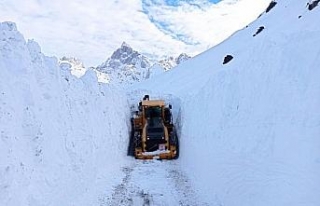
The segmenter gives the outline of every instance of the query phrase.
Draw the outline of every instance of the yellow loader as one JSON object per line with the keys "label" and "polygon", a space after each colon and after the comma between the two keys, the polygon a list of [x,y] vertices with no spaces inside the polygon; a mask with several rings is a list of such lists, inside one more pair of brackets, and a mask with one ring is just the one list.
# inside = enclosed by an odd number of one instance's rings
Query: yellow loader
{"label": "yellow loader", "polygon": [[179,143],[173,122],[171,110],[171,104],[167,108],[164,100],[149,100],[149,95],[145,95],[142,101],[140,101],[138,107],[138,111],[135,111],[131,119],[131,131],[129,144],[128,151],[128,155],[131,155],[138,159],[177,159],[179,155]]}

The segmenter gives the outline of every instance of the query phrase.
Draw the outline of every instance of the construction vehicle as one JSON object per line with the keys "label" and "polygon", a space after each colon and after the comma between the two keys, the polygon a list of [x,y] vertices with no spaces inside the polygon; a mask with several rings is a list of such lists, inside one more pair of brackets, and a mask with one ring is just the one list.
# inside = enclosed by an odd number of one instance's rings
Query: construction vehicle
{"label": "construction vehicle", "polygon": [[128,151],[128,155],[132,155],[137,159],[177,159],[179,155],[179,143],[173,122],[171,110],[172,106],[171,105],[167,106],[166,105],[164,100],[149,100],[149,95],[145,95],[142,101],[140,101],[138,107],[138,111],[134,111],[131,120],[131,131],[129,144]]}

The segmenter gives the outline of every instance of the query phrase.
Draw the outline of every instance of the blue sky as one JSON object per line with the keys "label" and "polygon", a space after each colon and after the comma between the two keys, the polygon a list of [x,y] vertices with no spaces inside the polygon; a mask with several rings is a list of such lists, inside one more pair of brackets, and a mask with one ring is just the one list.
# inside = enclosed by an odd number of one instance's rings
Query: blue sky
{"label": "blue sky", "polygon": [[[166,3],[171,6],[178,6],[179,4],[179,3],[183,2],[188,3],[195,4],[200,1],[194,0],[165,0]],[[221,1],[219,0],[210,0],[207,2],[212,3],[214,3],[215,4]]]}
{"label": "blue sky", "polygon": [[162,58],[166,56],[178,56],[181,52],[194,56],[219,43],[236,31],[246,26],[264,11],[271,0],[223,0],[219,2],[215,0],[186,0],[182,1],[172,0],[132,0],[128,1],[110,0],[74,0],[70,1],[60,0],[51,1],[47,0],[0,0],[0,21],[11,21],[16,23],[19,31],[23,34],[26,39],[33,39],[40,44],[43,54],[60,57],[65,56],[76,57],[83,61],[86,67],[97,66],[106,60],[125,41],[134,49],[154,58]]}
{"label": "blue sky", "polygon": [[[208,5],[212,4],[216,4],[220,2],[219,0],[200,1],[198,0],[166,0],[162,1],[156,0],[142,0],[142,5],[143,11],[148,17],[151,22],[161,31],[167,35],[171,36],[174,39],[181,41],[185,44],[188,45],[198,45],[201,43],[200,42],[193,39],[188,36],[188,34],[183,34],[185,33],[177,31],[174,26],[170,23],[170,21],[159,18],[151,11],[154,7],[159,7],[163,8],[166,7],[170,10],[174,10],[177,8],[193,8],[196,10],[200,9],[200,10],[208,8]],[[158,11],[157,14],[159,13]]]}

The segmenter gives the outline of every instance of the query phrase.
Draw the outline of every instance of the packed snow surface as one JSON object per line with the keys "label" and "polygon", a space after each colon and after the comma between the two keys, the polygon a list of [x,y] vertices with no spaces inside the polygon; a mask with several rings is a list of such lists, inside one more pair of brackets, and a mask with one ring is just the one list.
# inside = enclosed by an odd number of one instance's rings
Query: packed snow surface
{"label": "packed snow surface", "polygon": [[[63,205],[171,205],[282,206],[286,205],[301,206],[320,206],[320,80],[320,29],[318,21],[320,14],[318,5],[310,9],[318,1],[294,0],[280,1],[254,22],[219,45],[163,74],[128,88],[125,92],[109,85],[99,84],[93,71],[89,70],[79,79],[71,75],[69,70],[60,70],[57,59],[44,56],[38,44],[32,40],[26,42],[13,23],[0,23],[0,205]],[[126,156],[130,126],[130,104],[136,104],[144,94],[149,94],[151,99],[161,97],[172,104],[174,118],[180,139],[180,155],[177,161],[142,161]],[[224,64],[227,55],[234,57]]]}

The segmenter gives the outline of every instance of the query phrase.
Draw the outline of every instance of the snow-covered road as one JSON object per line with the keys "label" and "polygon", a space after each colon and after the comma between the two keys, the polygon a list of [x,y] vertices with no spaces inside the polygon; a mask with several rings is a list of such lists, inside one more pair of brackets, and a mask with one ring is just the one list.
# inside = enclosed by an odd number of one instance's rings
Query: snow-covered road
{"label": "snow-covered road", "polygon": [[124,176],[122,180],[114,189],[112,196],[100,201],[101,205],[123,206],[131,206],[135,205],[140,206],[147,206],[152,205],[159,206],[176,205],[185,206],[208,205],[200,201],[197,194],[189,180],[179,167],[178,161],[141,160],[136,160],[129,166],[123,168]]}

